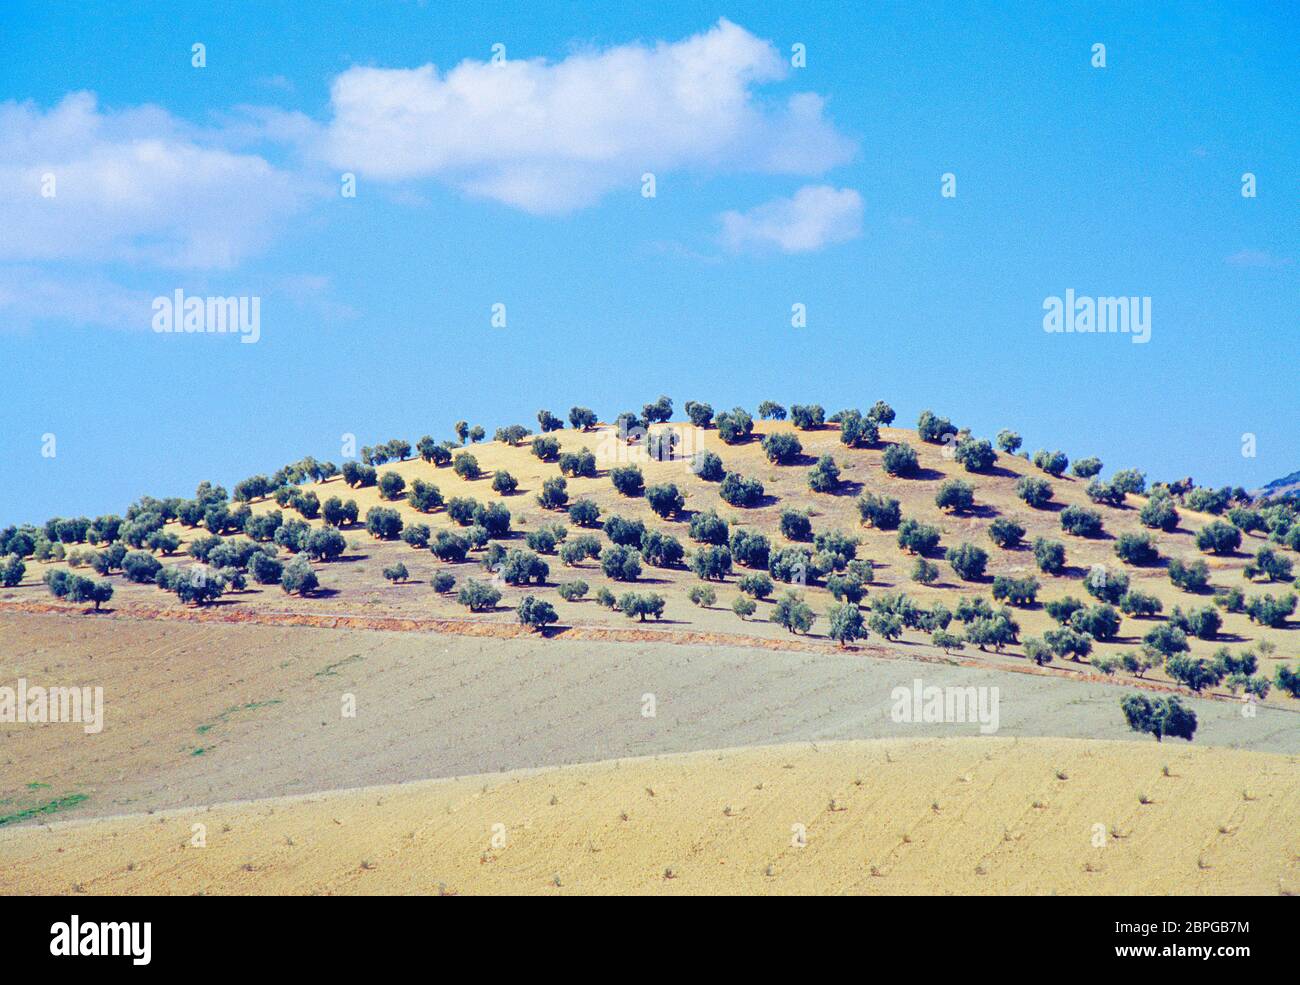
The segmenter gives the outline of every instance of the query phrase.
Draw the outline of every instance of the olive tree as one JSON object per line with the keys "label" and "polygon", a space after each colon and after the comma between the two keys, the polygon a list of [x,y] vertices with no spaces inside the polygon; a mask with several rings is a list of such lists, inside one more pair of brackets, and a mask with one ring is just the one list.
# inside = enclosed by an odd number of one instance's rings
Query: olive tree
{"label": "olive tree", "polygon": [[823,407],[817,404],[807,405],[795,405],[790,406],[790,419],[796,428],[807,431],[815,429],[825,424],[825,412]]}
{"label": "olive tree", "polygon": [[644,489],[644,478],[640,469],[635,464],[612,469],[610,475],[612,483],[617,491],[625,496],[632,497],[642,496]]}
{"label": "olive tree", "polygon": [[997,459],[997,454],[988,440],[968,438],[957,442],[954,453],[955,460],[963,465],[967,472],[986,472],[994,465]]}
{"label": "olive tree", "polygon": [[939,544],[940,534],[938,528],[910,518],[901,523],[898,529],[897,540],[899,547],[909,554],[926,554],[933,550]]}
{"label": "olive tree", "polygon": [[1167,571],[1171,583],[1187,592],[1196,593],[1204,590],[1209,582],[1209,569],[1207,563],[1203,560],[1199,559],[1189,564],[1177,558],[1172,558],[1168,564]]}
{"label": "olive tree", "polygon": [[857,448],[868,447],[877,443],[879,439],[879,431],[877,422],[869,417],[862,415],[858,410],[851,410],[840,413],[840,442],[851,448]]}
{"label": "olive tree", "polygon": [[1023,444],[1021,436],[1017,433],[1008,429],[1003,429],[996,435],[996,443],[999,448],[1009,454],[1015,454]]}
{"label": "olive tree", "polygon": [[894,409],[884,400],[877,400],[867,414],[867,418],[879,426],[888,426],[892,424],[896,416]]}
{"label": "olive tree", "polygon": [[936,505],[942,510],[953,512],[965,512],[971,510],[974,506],[974,488],[970,483],[957,479],[950,479],[943,482],[938,489],[935,499]]}
{"label": "olive tree", "polygon": [[592,429],[597,423],[597,417],[594,411],[586,407],[573,406],[569,413],[569,420],[572,427],[576,430],[587,431]]}
{"label": "olive tree", "polygon": [[559,441],[555,437],[547,435],[534,438],[531,444],[531,451],[540,461],[554,461],[560,453]]}
{"label": "olive tree", "polygon": [[457,595],[457,602],[473,612],[487,611],[495,608],[502,596],[501,591],[489,583],[473,579],[467,579],[460,588]]}
{"label": "olive tree", "polygon": [[742,477],[739,473],[729,472],[724,478],[719,488],[719,496],[731,506],[746,508],[759,505],[764,495],[764,486],[758,479]]}
{"label": "olive tree", "polygon": [[687,400],[684,406],[685,413],[693,425],[698,428],[705,429],[709,427],[712,422],[714,414],[713,408],[707,403]]}
{"label": "olive tree", "polygon": [[401,498],[406,486],[405,480],[397,472],[387,471],[380,476],[378,484],[381,497],[391,501]]}
{"label": "olive tree", "polygon": [[861,521],[864,525],[882,530],[896,529],[901,520],[901,505],[898,499],[890,497],[879,497],[871,493],[863,493],[856,502]]}
{"label": "olive tree", "polygon": [[667,518],[680,512],[685,506],[685,496],[673,483],[652,486],[646,489],[645,496],[652,510],[661,517]]}
{"label": "olive tree", "polygon": [[580,499],[572,504],[569,508],[568,513],[570,520],[579,526],[589,528],[596,526],[599,521],[600,511],[595,502],[589,499]]}
{"label": "olive tree", "polygon": [[829,624],[828,636],[838,643],[840,647],[845,647],[859,639],[865,638],[868,634],[861,611],[857,605],[847,602],[831,607],[827,613]]}
{"label": "olive tree", "polygon": [[366,513],[366,529],[376,539],[393,540],[398,538],[404,525],[399,513],[394,509],[382,507],[373,507]]}
{"label": "olive tree", "polygon": [[1127,563],[1140,566],[1155,564],[1159,559],[1159,553],[1151,535],[1127,532],[1120,534],[1116,542],[1114,549],[1117,556]]}
{"label": "olive tree", "polygon": [[[552,477],[544,480],[542,488],[536,497],[537,503],[545,509],[556,510],[564,509],[568,505],[569,499],[567,488],[567,481],[562,477]],[[579,522],[577,518],[573,522]]]}
{"label": "olive tree", "polygon": [[1051,485],[1045,480],[1037,477],[1025,476],[1018,480],[1015,489],[1016,495],[1031,507],[1040,509],[1045,507],[1054,495]]}
{"label": "olive tree", "polygon": [[1154,529],[1159,529],[1165,532],[1170,532],[1176,529],[1180,520],[1180,516],[1172,499],[1167,493],[1163,495],[1154,495],[1140,508],[1139,519],[1144,526]]}
{"label": "olive tree", "polygon": [[1185,706],[1175,697],[1151,698],[1139,693],[1132,693],[1121,699],[1121,708],[1131,731],[1152,734],[1159,743],[1166,735],[1191,741],[1197,729],[1197,718],[1195,712]]}
{"label": "olive tree", "polygon": [[543,631],[545,627],[558,621],[558,616],[553,606],[550,602],[528,595],[523,598],[517,608],[517,617],[520,624],[532,630]]}
{"label": "olive tree", "polygon": [[1033,456],[1033,464],[1043,471],[1055,477],[1062,476],[1069,464],[1069,459],[1063,452],[1040,449]]}
{"label": "olive tree", "polygon": [[558,460],[559,469],[562,474],[571,477],[595,477],[597,472],[595,455],[588,448],[584,447],[577,452],[571,452],[561,453]]}
{"label": "olive tree", "polygon": [[822,455],[807,475],[809,487],[812,491],[826,493],[832,492],[839,487],[841,470],[830,455]]}
{"label": "olive tree", "polygon": [[1021,544],[1026,533],[1026,529],[1021,525],[1004,517],[999,517],[993,521],[988,530],[989,537],[998,547],[1009,550],[1017,547]]}
{"label": "olive tree", "polygon": [[773,432],[763,437],[760,444],[768,460],[776,464],[790,464],[798,460],[802,452],[802,446],[797,436],[789,432]]}
{"label": "olive tree", "polygon": [[1215,520],[1201,529],[1196,536],[1196,545],[1201,551],[1217,554],[1229,554],[1236,551],[1240,547],[1242,540],[1242,533],[1237,527],[1220,520]]}
{"label": "olive tree", "polygon": [[704,580],[722,580],[730,573],[732,566],[732,558],[728,548],[720,545],[704,545],[694,550],[690,563],[691,570],[700,578]]}
{"label": "olive tree", "polygon": [[1103,530],[1102,520],[1100,514],[1094,510],[1076,506],[1068,506],[1060,513],[1060,521],[1062,529],[1068,533],[1081,537],[1093,538],[1100,536]]}
{"label": "olive tree", "polygon": [[655,530],[648,530],[641,536],[640,549],[644,560],[650,565],[661,568],[677,567],[682,561],[686,552],[681,543],[674,536]]}
{"label": "olive tree", "polygon": [[778,600],[773,609],[770,618],[772,622],[786,629],[793,634],[806,633],[810,630],[815,620],[815,615],[811,607],[806,604],[799,595],[793,592],[789,592]]}
{"label": "olive tree", "polygon": [[532,433],[531,429],[519,424],[513,424],[498,428],[494,434],[494,440],[512,446],[516,446]]}
{"label": "olive tree", "polygon": [[468,452],[460,452],[454,457],[453,466],[454,472],[463,479],[472,480],[479,478],[482,472],[476,457]]}
{"label": "olive tree", "polygon": [[738,407],[729,412],[723,412],[716,415],[715,420],[721,440],[725,443],[731,445],[739,444],[748,440],[752,434],[753,428],[753,418],[743,409]]}
{"label": "olive tree", "polygon": [[915,475],[918,469],[918,457],[916,451],[909,445],[904,442],[887,446],[882,456],[882,466],[889,475],[897,477],[906,477]]}
{"label": "olive tree", "polygon": [[629,547],[615,544],[607,547],[600,554],[601,569],[607,577],[619,581],[635,581],[641,574],[641,557],[638,551]]}
{"label": "olive tree", "polygon": [[1093,457],[1081,459],[1076,461],[1071,470],[1074,476],[1087,479],[1097,476],[1103,470],[1103,464],[1100,459]]}
{"label": "olive tree", "polygon": [[796,541],[803,541],[810,540],[812,536],[812,530],[811,521],[807,513],[793,509],[787,508],[782,511],[779,521],[779,526],[782,534],[788,539]]}
{"label": "olive tree", "polygon": [[988,554],[983,549],[968,543],[964,543],[954,547],[949,547],[945,554],[945,558],[960,578],[969,581],[977,580],[983,576],[988,560]]}
{"label": "olive tree", "polygon": [[1064,571],[1066,560],[1066,552],[1064,544],[1058,541],[1040,537],[1035,540],[1033,547],[1036,563],[1041,571],[1046,574],[1058,575]]}
{"label": "olive tree", "polygon": [[947,419],[936,416],[933,412],[927,409],[922,412],[918,419],[917,429],[919,438],[924,442],[942,444],[949,435],[956,436],[959,430]]}
{"label": "olive tree", "polygon": [[721,458],[715,453],[708,451],[701,451],[691,458],[691,471],[701,479],[707,481],[719,482],[725,477],[725,470]]}

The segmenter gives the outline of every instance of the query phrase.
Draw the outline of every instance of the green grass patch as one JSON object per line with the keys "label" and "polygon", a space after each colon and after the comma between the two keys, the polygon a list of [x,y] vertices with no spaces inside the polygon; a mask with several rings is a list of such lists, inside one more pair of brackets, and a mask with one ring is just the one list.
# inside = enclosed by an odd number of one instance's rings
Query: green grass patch
{"label": "green grass patch", "polygon": [[74,807],[89,799],[89,795],[77,793],[54,799],[43,804],[10,814],[0,816],[0,827],[13,823],[17,823],[37,817],[57,813]]}
{"label": "green grass patch", "polygon": [[267,701],[257,702],[251,702],[241,706],[233,706],[220,714],[215,722],[202,724],[195,730],[200,734],[205,734],[220,724],[226,723],[232,715],[276,705],[283,703],[280,699],[272,699]]}
{"label": "green grass patch", "polygon": [[364,659],[361,654],[354,654],[342,660],[327,666],[319,671],[315,672],[313,676],[318,678],[330,676],[337,676],[338,669],[342,667],[360,660]]}

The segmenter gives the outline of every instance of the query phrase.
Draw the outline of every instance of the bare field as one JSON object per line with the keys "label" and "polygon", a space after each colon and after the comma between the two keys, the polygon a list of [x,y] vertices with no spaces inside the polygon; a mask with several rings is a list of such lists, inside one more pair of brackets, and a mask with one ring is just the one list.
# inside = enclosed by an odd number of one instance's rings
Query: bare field
{"label": "bare field", "polygon": [[[1151,532],[1163,558],[1207,559],[1214,585],[1241,587],[1249,594],[1285,589],[1243,580],[1242,571],[1263,537],[1247,534],[1240,553],[1223,557],[1201,555],[1194,545],[1195,532],[1214,518],[1181,508],[1182,524],[1173,532],[1148,531],[1137,522],[1143,497],[1130,495],[1124,508],[1096,506],[1105,519],[1106,535],[1092,540],[1062,533],[1058,513],[1065,504],[1093,506],[1084,493],[1085,481],[1067,476],[1050,479],[1056,495],[1050,509],[1030,510],[1013,492],[1020,475],[1044,475],[1022,458],[1002,454],[992,474],[969,475],[937,446],[920,442],[912,430],[883,428],[881,448],[845,449],[833,428],[796,432],[805,449],[802,465],[778,466],[767,462],[757,440],[764,433],[793,430],[787,422],[756,421],[755,440],[735,447],[722,444],[715,431],[682,430],[695,445],[718,453],[727,468],[763,481],[767,505],[737,510],[720,500],[717,484],[699,480],[682,461],[656,462],[616,440],[608,428],[586,433],[567,429],[553,433],[565,451],[588,447],[597,452],[602,469],[597,478],[569,478],[570,498],[593,498],[606,516],[617,514],[672,533],[690,548],[685,518],[695,511],[714,509],[736,526],[768,535],[775,549],[790,544],[778,530],[779,515],[785,506],[811,510],[814,530],[843,529],[862,539],[858,556],[872,559],[878,569],[871,593],[902,589],[926,605],[941,601],[951,607],[964,595],[987,595],[993,574],[1036,574],[1031,549],[1001,550],[991,544],[986,530],[1001,515],[1027,527],[1026,544],[1041,534],[1066,543],[1069,568],[1061,577],[1043,576],[1039,604],[1016,612],[1024,639],[1055,625],[1040,603],[1070,595],[1087,600],[1081,579],[1094,564],[1128,573],[1134,587],[1158,597],[1166,609],[1206,606],[1213,596],[1183,593],[1169,582],[1164,564],[1141,568],[1122,564],[1113,553],[1115,537],[1122,532]],[[214,608],[225,613],[260,612],[474,620],[492,623],[514,623],[514,608],[524,594],[541,594],[554,604],[564,626],[628,626],[627,619],[590,601],[565,602],[553,591],[556,583],[580,578],[596,588],[651,590],[667,597],[667,612],[659,627],[671,630],[788,638],[790,634],[766,619],[771,603],[760,603],[756,617],[743,622],[728,609],[743,568],[715,586],[719,601],[709,609],[691,605],[685,594],[700,581],[687,569],[648,568],[635,586],[609,581],[594,561],[567,568],[552,554],[549,587],[503,588],[504,598],[495,612],[471,616],[449,596],[433,592],[430,579],[444,569],[461,579],[486,576],[473,553],[466,563],[442,565],[428,552],[397,542],[376,541],[359,526],[346,532],[352,547],[339,561],[316,565],[323,591],[305,600],[260,585],[223,597]],[[527,448],[488,442],[470,446],[485,475],[471,482],[417,459],[390,463],[378,469],[435,483],[445,495],[504,502],[513,514],[515,532],[507,543],[522,546],[522,533],[556,520],[577,531],[564,514],[545,511],[534,501],[544,479],[559,475],[557,464],[540,462]],[[931,586],[916,585],[907,574],[912,558],[898,548],[895,533],[861,526],[854,501],[863,490],[899,498],[904,514],[938,526],[942,533],[941,548],[969,541],[990,552],[988,575],[979,582],[962,582],[940,558],[941,581]],[[1277,647],[1271,656],[1260,655],[1260,673],[1272,679],[1279,663],[1300,656],[1295,620],[1284,629],[1263,629],[1239,613],[1227,613],[1217,641],[1190,639],[1193,655],[1208,656],[1221,645],[1243,648],[1267,639]],[[640,465],[648,483],[675,482],[686,495],[686,514],[674,521],[657,518],[643,497],[623,497],[612,487],[606,467],[629,462]],[[420,514],[403,501],[385,503],[375,487],[352,489],[339,478],[301,488],[357,501],[362,515],[373,505],[397,508],[407,523],[422,522],[435,529],[454,526],[444,511]],[[182,608],[172,595],[114,576],[114,607]],[[949,477],[962,477],[976,486],[976,511],[962,516],[947,514],[933,503],[938,485]],[[908,441],[920,454],[919,478],[889,477],[879,464],[885,442]],[[811,494],[805,477],[816,455],[831,453],[842,469],[843,487],[838,494]],[[1125,617],[1118,639],[1095,646],[1103,656],[1135,648],[1157,619]],[[0,592],[0,599],[21,603],[50,601],[40,579],[49,565],[32,562],[22,586]],[[824,610],[834,601],[823,587],[808,587],[804,593],[820,617],[809,639],[826,643]],[[520,481],[516,494],[503,497],[491,490],[491,476],[505,468]],[[964,656],[993,664],[1022,659],[1018,645],[997,656],[969,648]],[[411,582],[390,586],[380,569],[400,559],[411,572]],[[908,631],[903,640],[926,647],[926,634]],[[198,532],[173,523],[168,525],[187,542]],[[254,513],[275,509],[273,500],[253,503]],[[1274,690],[1267,703],[1295,702]],[[1147,677],[1168,682],[1161,669]]]}
{"label": "bare field", "polygon": [[[87,736],[79,725],[0,724],[0,816],[13,824],[129,812],[646,755],[784,742],[977,734],[977,726],[895,723],[890,716],[890,691],[920,678],[928,685],[997,686],[1000,694],[999,735],[1127,739],[1134,748],[1156,742],[1128,731],[1119,708],[1123,686],[909,660],[904,646],[890,660],[853,653],[580,640],[502,639],[450,635],[0,614],[0,680],[104,687],[106,710],[103,732]],[[1189,699],[1201,721],[1194,745],[1219,745],[1300,754],[1296,713],[1264,707],[1248,718],[1238,703]],[[654,697],[655,717],[643,716],[646,694]],[[349,694],[355,699],[355,718],[342,714]],[[45,814],[17,815],[62,802]]]}
{"label": "bare field", "polygon": [[1294,822],[1300,810],[1300,773],[1293,758],[1233,750],[1048,739],[957,738],[771,746],[607,762],[521,773],[409,784],[0,832],[0,892],[60,894],[702,894],[1293,894],[1300,890],[1300,840]]}

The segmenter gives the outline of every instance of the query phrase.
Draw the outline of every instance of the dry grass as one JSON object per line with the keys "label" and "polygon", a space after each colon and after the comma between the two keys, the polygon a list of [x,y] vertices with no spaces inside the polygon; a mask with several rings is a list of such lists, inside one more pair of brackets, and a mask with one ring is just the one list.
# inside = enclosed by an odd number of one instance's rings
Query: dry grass
{"label": "dry grass", "polygon": [[267,893],[552,894],[571,893],[909,893],[1292,894],[1298,887],[1300,776],[1294,758],[1230,750],[1046,739],[944,739],[759,747],[407,785],[0,832],[0,893]]}

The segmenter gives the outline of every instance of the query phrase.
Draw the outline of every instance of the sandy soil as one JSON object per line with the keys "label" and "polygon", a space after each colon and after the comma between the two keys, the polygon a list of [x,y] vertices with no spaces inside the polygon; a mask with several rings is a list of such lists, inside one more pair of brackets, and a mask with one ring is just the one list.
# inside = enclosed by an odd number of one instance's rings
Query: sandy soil
{"label": "sandy soil", "polygon": [[167,813],[0,831],[0,893],[478,894],[910,893],[1293,894],[1300,889],[1300,773],[1294,758],[1220,749],[1092,741],[961,738],[788,745],[609,762],[531,772],[385,787]]}
{"label": "sandy soil", "polygon": [[[79,725],[0,724],[0,819],[58,802],[59,810],[30,820],[100,815],[646,755],[785,742],[977,734],[977,725],[895,723],[889,715],[891,690],[920,678],[927,684],[999,688],[999,735],[1127,739],[1135,746],[1155,743],[1128,731],[1118,706],[1127,687],[908,660],[902,647],[889,660],[850,653],[580,640],[496,639],[432,634],[1,615],[0,681],[103,686],[106,708],[104,731],[87,736]],[[1267,706],[1246,718],[1239,703],[1189,700],[1201,721],[1195,745],[1225,745],[1290,754],[1300,754],[1300,716]],[[654,695],[654,718],[643,715],[646,695]],[[356,717],[343,716],[348,695],[355,699]]]}

